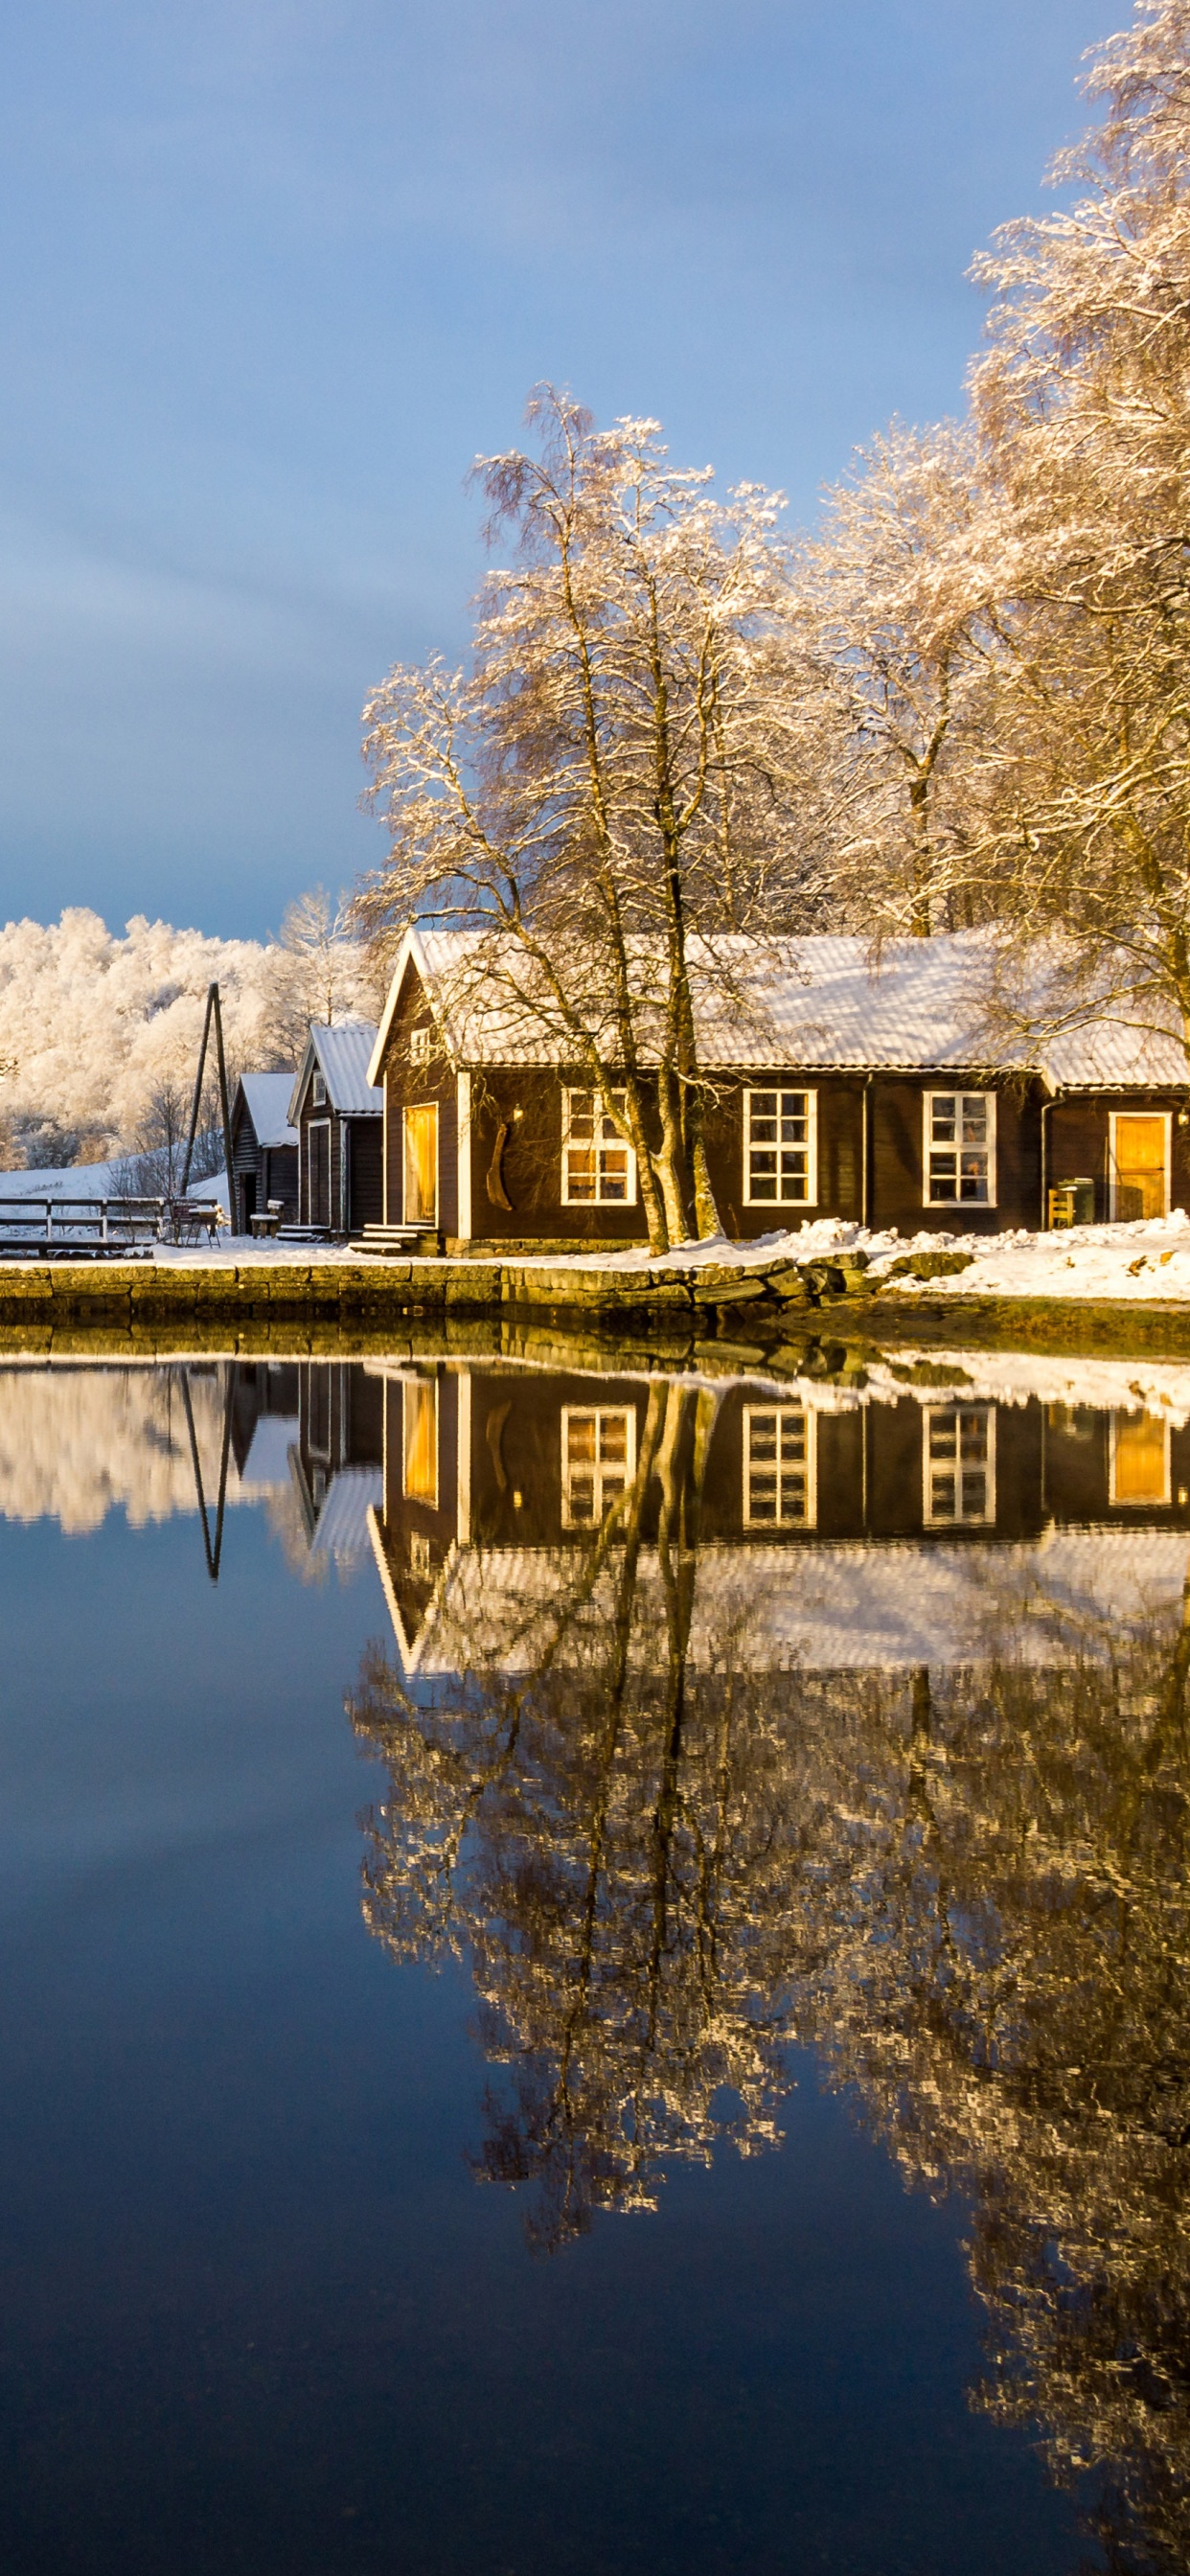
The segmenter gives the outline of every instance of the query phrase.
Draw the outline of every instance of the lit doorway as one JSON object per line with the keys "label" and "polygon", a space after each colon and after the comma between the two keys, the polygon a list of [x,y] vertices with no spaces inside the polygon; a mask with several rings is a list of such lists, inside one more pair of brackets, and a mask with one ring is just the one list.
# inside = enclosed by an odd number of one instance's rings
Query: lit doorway
{"label": "lit doorway", "polygon": [[438,1109],[435,1103],[405,1109],[404,1116],[404,1218],[405,1223],[436,1226],[438,1189]]}

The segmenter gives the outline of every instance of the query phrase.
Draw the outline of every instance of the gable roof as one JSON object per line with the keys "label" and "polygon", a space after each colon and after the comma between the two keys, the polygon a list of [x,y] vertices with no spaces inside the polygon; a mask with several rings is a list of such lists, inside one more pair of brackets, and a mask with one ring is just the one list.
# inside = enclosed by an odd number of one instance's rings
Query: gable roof
{"label": "gable roof", "polygon": [[267,1149],[298,1146],[297,1129],[289,1123],[289,1101],[293,1086],[293,1075],[283,1072],[241,1074],[236,1089],[242,1097],[259,1147]]}
{"label": "gable roof", "polygon": [[316,1065],[325,1079],[328,1105],[341,1116],[383,1116],[383,1091],[372,1086],[368,1070],[378,1036],[374,1024],[357,1021],[346,1021],[329,1025],[311,1022],[302,1061],[289,1100],[289,1118],[296,1122],[309,1078]]}
{"label": "gable roof", "polygon": [[[730,1069],[883,1072],[1035,1071],[1052,1088],[1185,1087],[1186,1057],[1177,1036],[1109,1011],[1034,1043],[1008,1035],[991,1002],[997,950],[989,934],[979,931],[887,942],[877,955],[866,937],[825,935],[761,941],[727,940],[695,961],[693,977],[700,1063],[709,1073]],[[411,963],[420,977],[447,1051],[458,1064],[557,1066],[566,1055],[516,993],[519,951],[505,933],[420,931],[414,925],[403,940],[368,1071],[372,1082],[379,1079],[404,976]],[[493,984],[492,956],[507,964],[506,980]]]}

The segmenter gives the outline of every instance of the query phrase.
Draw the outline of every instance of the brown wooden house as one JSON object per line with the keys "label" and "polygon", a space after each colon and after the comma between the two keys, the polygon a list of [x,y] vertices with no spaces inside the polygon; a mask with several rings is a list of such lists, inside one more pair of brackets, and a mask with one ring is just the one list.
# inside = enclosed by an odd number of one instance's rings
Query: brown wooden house
{"label": "brown wooden house", "polygon": [[384,1093],[371,1085],[368,1068],[378,1035],[374,1024],[346,1022],[331,1025],[312,1023],[299,1072],[291,1088],[288,1114],[298,1136],[298,1222],[336,1233],[351,1233],[382,1220]]}
{"label": "brown wooden house", "polygon": [[296,1221],[298,1210],[298,1134],[289,1121],[289,1100],[293,1085],[292,1074],[272,1072],[242,1075],[236,1083],[231,1112],[232,1164],[232,1231],[238,1235],[248,1235],[252,1216],[279,1201],[283,1218]]}
{"label": "brown wooden house", "polygon": [[[743,1240],[830,1216],[881,1229],[994,1232],[1049,1223],[1055,1191],[1080,1183],[1072,1204],[1078,1216],[1107,1222],[1190,1207],[1190,1129],[1185,1058],[1176,1039],[1103,1019],[1032,1054],[1008,1055],[988,1037],[985,942],[977,934],[888,943],[877,967],[866,939],[827,937],[781,942],[757,963],[755,1010],[708,1017],[699,1039],[709,1166],[726,1233]],[[478,982],[465,996],[467,956],[480,954],[473,935],[410,931],[403,943],[367,1074],[384,1101],[384,1224],[434,1227],[453,1246],[628,1243],[645,1235],[633,1156],[584,1079],[522,1030],[513,1041],[508,1011],[485,1007]]]}

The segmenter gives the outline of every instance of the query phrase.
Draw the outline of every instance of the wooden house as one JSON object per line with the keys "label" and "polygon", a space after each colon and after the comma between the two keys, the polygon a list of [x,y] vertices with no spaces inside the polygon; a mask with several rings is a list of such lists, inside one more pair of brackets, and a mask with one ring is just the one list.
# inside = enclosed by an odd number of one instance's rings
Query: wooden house
{"label": "wooden house", "polygon": [[242,1075],[236,1083],[231,1112],[232,1164],[232,1231],[239,1235],[249,1234],[251,1216],[266,1209],[270,1201],[280,1201],[284,1218],[293,1221],[298,1214],[298,1134],[289,1119],[289,1100],[293,1085],[292,1074],[272,1072]]}
{"label": "wooden house", "polygon": [[[711,1175],[725,1231],[740,1240],[830,1216],[884,1229],[989,1232],[1046,1225],[1057,1208],[1106,1222],[1190,1207],[1190,1127],[1185,1056],[1177,1038],[1102,1019],[1032,1052],[993,1041],[985,997],[989,948],[980,934],[888,943],[877,962],[864,938],[822,937],[772,943],[755,954],[754,1007],[734,1012],[705,1005],[699,1019],[699,1064],[707,1085],[705,1128]],[[534,1034],[531,1016],[485,1000],[481,961],[491,950],[473,934],[412,930],[405,936],[367,1073],[383,1103],[383,1223],[436,1228],[453,1246],[627,1243],[644,1237],[634,1158],[579,1072]]]}
{"label": "wooden house", "polygon": [[343,1022],[330,1025],[312,1023],[296,1080],[291,1087],[289,1116],[298,1136],[298,1222],[346,1235],[383,1220],[383,1091],[372,1086],[367,1067],[378,1037],[374,1024]]}
{"label": "wooden house", "polygon": [[[405,1672],[420,1679],[523,1670],[563,1634],[558,1604],[581,1598],[602,1532],[611,1532],[611,1592],[626,1543],[617,1523],[647,1455],[649,1405],[685,1406],[669,1451],[693,1573],[692,1658],[715,1670],[723,1652],[758,1670],[958,1662],[982,1652],[1000,1609],[1047,1590],[1066,1616],[1112,1623],[1150,1616],[1153,1600],[1180,1603],[1190,1522],[1190,1429],[1128,1398],[1116,1408],[997,1400],[959,1385],[850,1401],[831,1385],[735,1383],[709,1398],[640,1378],[427,1357],[368,1365],[383,1381],[383,1499],[368,1515],[373,1548]],[[665,1640],[666,1614],[656,1554],[662,1492],[655,1470],[641,1478],[642,1632]]]}

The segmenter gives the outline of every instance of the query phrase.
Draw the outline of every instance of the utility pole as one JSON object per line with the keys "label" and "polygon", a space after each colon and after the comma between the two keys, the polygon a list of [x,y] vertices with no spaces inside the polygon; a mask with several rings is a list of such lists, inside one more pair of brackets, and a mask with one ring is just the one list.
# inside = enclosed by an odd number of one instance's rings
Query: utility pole
{"label": "utility pole", "polygon": [[219,989],[218,982],[212,982],[208,990],[203,1029],[181,1185],[181,1196],[186,1195],[200,1110],[210,1031],[213,1019],[216,1039],[216,1055],[228,1196],[228,1221],[234,1229],[234,1221],[231,1126]]}

